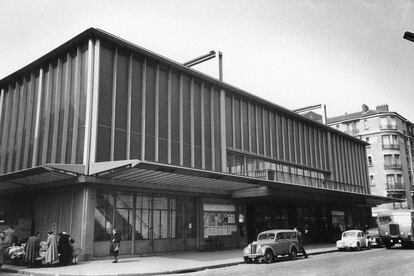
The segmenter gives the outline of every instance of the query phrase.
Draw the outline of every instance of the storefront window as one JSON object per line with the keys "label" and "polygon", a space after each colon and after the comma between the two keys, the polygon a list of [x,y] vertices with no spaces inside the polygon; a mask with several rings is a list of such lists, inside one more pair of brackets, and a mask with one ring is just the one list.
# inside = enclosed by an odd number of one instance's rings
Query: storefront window
{"label": "storefront window", "polygon": [[121,236],[122,240],[131,240],[132,236],[133,222],[133,198],[132,193],[117,193],[116,198],[115,221],[115,226],[118,230]]}
{"label": "storefront window", "polygon": [[153,214],[154,226],[153,224],[154,234],[154,239],[159,239],[168,238],[168,231],[167,224],[168,226],[167,215],[167,198],[161,197],[154,197],[153,200],[154,205]]}
{"label": "storefront window", "polygon": [[94,233],[95,241],[102,241],[110,239],[111,230],[114,226],[113,222],[114,218],[114,209],[115,199],[112,194],[103,194],[97,193],[96,200],[97,204],[95,210],[95,222]]}
{"label": "storefront window", "polygon": [[135,238],[136,240],[149,239],[149,234],[151,222],[150,221],[150,212],[151,206],[150,201],[151,203],[151,198],[147,196],[145,196],[141,194],[137,194],[136,197],[136,210],[135,231],[136,231]]}

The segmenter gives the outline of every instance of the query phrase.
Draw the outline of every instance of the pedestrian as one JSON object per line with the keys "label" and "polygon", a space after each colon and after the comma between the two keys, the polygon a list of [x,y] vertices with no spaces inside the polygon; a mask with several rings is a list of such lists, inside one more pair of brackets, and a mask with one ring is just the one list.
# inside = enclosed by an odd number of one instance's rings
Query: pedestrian
{"label": "pedestrian", "polygon": [[297,236],[299,244],[299,250],[302,251],[303,254],[305,258],[308,258],[308,256],[305,250],[303,242],[303,237],[301,232],[297,230],[296,226],[294,229],[297,233]]}
{"label": "pedestrian", "polygon": [[64,232],[59,233],[58,247],[57,245],[58,251],[59,261],[60,265],[70,265],[72,262],[72,248],[69,242],[69,234],[65,232]]}
{"label": "pedestrian", "polygon": [[5,246],[4,248],[4,243],[3,243],[5,238],[5,234],[4,232],[0,232],[0,272],[1,270],[1,265],[2,267],[4,260],[3,253]]}
{"label": "pedestrian", "polygon": [[45,264],[49,266],[56,264],[58,260],[57,240],[56,236],[55,236],[53,231],[48,231],[47,244],[47,249],[45,259]]}
{"label": "pedestrian", "polygon": [[1,245],[0,254],[0,267],[8,258],[9,254],[9,250],[12,245],[12,243],[6,235],[6,234],[3,230],[0,234],[0,241]]}
{"label": "pedestrian", "polygon": [[40,232],[36,232],[33,236],[29,237],[25,247],[25,260],[28,268],[29,267],[37,267],[40,261]]}
{"label": "pedestrian", "polygon": [[117,263],[118,262],[118,258],[120,245],[121,238],[119,233],[117,229],[113,227],[112,232],[111,239],[110,254],[115,257],[113,263]]}
{"label": "pedestrian", "polygon": [[73,256],[72,262],[73,264],[77,264],[77,258],[78,252],[76,246],[77,246],[75,240],[72,238],[70,238],[69,243],[70,241],[70,245],[72,249],[72,258]]}
{"label": "pedestrian", "polygon": [[9,228],[4,231],[5,235],[12,244],[12,245],[17,243],[17,236],[13,225],[9,225]]}

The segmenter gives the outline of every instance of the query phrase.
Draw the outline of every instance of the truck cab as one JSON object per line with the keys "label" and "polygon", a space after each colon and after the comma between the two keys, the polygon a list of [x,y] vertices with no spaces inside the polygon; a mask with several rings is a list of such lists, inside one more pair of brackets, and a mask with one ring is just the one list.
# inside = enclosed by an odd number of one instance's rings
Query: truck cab
{"label": "truck cab", "polygon": [[390,248],[396,244],[400,244],[404,247],[410,247],[414,246],[414,239],[413,235],[414,229],[414,210],[400,210],[396,211],[383,212],[379,213],[377,217],[377,222],[380,236],[383,242],[387,248]]}

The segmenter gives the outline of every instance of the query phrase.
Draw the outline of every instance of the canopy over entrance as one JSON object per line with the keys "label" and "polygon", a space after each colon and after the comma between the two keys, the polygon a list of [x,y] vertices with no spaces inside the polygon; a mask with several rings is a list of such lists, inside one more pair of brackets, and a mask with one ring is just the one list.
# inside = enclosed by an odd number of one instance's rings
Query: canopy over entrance
{"label": "canopy over entrance", "polygon": [[288,183],[218,172],[209,171],[135,160],[93,163],[89,168],[89,175],[85,175],[85,165],[77,165],[48,164],[43,166],[7,174],[0,176],[0,191],[12,191],[16,189],[41,189],[53,186],[62,186],[77,183],[85,183],[106,184],[118,186],[125,186],[149,189],[178,191],[225,195],[229,197],[238,199],[249,198],[272,198],[286,200],[310,200],[330,202],[338,202],[364,206],[375,206],[380,204],[395,202],[399,199],[340,191],[297,184]]}

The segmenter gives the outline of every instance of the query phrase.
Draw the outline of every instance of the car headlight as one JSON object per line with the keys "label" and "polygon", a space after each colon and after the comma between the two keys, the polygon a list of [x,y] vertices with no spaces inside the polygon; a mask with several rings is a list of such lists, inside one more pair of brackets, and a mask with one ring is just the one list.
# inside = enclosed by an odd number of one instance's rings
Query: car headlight
{"label": "car headlight", "polygon": [[400,232],[401,235],[405,234],[403,233],[405,232]]}
{"label": "car headlight", "polygon": [[387,232],[385,232],[385,235],[389,235],[389,233]]}

